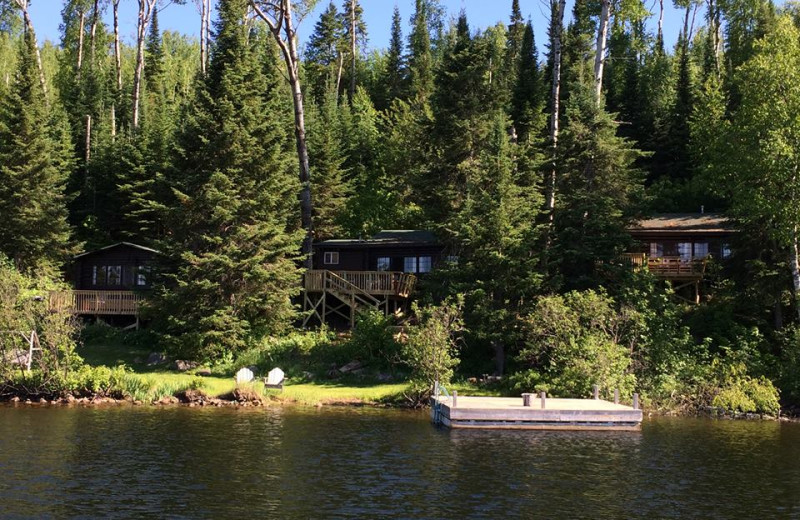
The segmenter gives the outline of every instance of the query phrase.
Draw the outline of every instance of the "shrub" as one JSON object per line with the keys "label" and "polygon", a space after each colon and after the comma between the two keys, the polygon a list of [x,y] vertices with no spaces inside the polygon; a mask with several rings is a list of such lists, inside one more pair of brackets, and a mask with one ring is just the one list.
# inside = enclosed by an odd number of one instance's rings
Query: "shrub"
{"label": "shrub", "polygon": [[[526,363],[541,373],[541,378],[528,381],[547,386],[555,396],[585,396],[591,393],[593,384],[599,385],[604,396],[610,398],[615,388],[620,390],[622,395],[631,395],[637,380],[631,370],[630,346],[622,344],[630,332],[639,326],[639,316],[630,309],[618,311],[613,300],[604,293],[591,291],[572,292],[562,296],[550,296],[541,298],[530,315],[524,319],[525,345],[518,357],[519,361]],[[519,390],[536,390],[528,386],[519,386]],[[518,379],[517,385],[525,384],[525,379]]]}
{"label": "shrub", "polygon": [[463,331],[462,308],[464,302],[449,300],[437,306],[419,307],[412,303],[412,311],[418,320],[418,324],[411,327],[406,341],[402,348],[402,358],[411,370],[412,389],[419,399],[424,398],[436,381],[444,385],[449,384],[453,376],[453,372],[459,361],[457,354],[459,336]]}
{"label": "shrub", "polygon": [[378,310],[372,310],[359,314],[348,345],[351,357],[369,363],[378,363],[385,366],[394,364],[400,357],[400,345],[394,338],[392,332],[389,328],[392,322],[392,318],[386,316]]}

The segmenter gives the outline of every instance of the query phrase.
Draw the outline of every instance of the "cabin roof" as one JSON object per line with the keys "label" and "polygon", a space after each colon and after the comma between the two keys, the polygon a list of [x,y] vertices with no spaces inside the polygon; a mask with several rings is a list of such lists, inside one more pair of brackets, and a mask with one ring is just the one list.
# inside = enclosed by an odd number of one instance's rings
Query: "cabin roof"
{"label": "cabin roof", "polygon": [[315,246],[346,247],[351,247],[394,246],[417,245],[426,245],[435,246],[440,244],[433,232],[422,230],[382,230],[371,237],[366,239],[331,239],[315,243]]}
{"label": "cabin roof", "polygon": [[125,246],[148,252],[156,254],[161,254],[160,252],[154,249],[128,242],[123,241],[100,248],[89,251],[79,254],[74,257],[76,259],[95,254],[107,251],[115,248]]}
{"label": "cabin roof", "polygon": [[667,213],[663,214],[656,214],[652,216],[638,221],[628,228],[629,232],[636,234],[662,233],[725,234],[735,233],[737,230],[729,219],[721,214],[713,213]]}

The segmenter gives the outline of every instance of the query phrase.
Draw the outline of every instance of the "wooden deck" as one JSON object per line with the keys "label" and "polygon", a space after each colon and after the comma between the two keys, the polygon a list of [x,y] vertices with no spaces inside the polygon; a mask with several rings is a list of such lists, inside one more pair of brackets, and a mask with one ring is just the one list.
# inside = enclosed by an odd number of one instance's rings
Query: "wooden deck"
{"label": "wooden deck", "polygon": [[544,408],[540,397],[531,395],[530,406],[525,406],[522,398],[447,396],[432,397],[432,417],[435,422],[451,428],[472,429],[572,430],[607,430],[636,431],[641,429],[642,413],[640,409],[599,399],[571,399],[549,398],[544,399]]}
{"label": "wooden deck", "polygon": [[657,277],[672,280],[684,280],[688,281],[701,279],[704,275],[706,263],[706,259],[687,259],[675,256],[661,257],[650,257],[644,253],[629,253],[623,255],[623,261],[635,269],[646,269]]}
{"label": "wooden deck", "polygon": [[357,312],[370,308],[380,310],[387,315],[391,312],[397,312],[411,295],[416,283],[416,276],[408,273],[383,271],[346,271],[310,270],[305,273],[303,285],[304,293],[303,303],[306,316],[303,322],[305,328],[313,319],[321,325],[336,315],[350,322],[350,328],[354,326]]}
{"label": "wooden deck", "polygon": [[49,306],[51,310],[71,312],[75,314],[100,316],[109,315],[118,315],[137,316],[140,304],[143,299],[142,295],[131,291],[106,291],[75,290],[71,291],[52,291],[49,295]]}

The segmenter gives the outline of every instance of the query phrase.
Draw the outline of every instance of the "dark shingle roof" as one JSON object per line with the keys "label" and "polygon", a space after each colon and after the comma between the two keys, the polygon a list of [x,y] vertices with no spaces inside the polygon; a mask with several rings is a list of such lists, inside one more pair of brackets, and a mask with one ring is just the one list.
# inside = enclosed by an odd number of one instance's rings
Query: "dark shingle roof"
{"label": "dark shingle roof", "polygon": [[75,256],[74,258],[79,258],[118,247],[122,246],[126,246],[130,247],[144,251],[149,252],[156,254],[161,254],[160,252],[154,249],[128,242],[120,242],[82,253]]}
{"label": "dark shingle roof", "polygon": [[659,232],[663,233],[676,232],[726,233],[732,233],[737,231],[733,223],[721,214],[711,213],[666,213],[654,215],[636,222],[629,228],[629,232]]}
{"label": "dark shingle roof", "polygon": [[319,242],[314,245],[327,246],[377,245],[415,245],[426,244],[435,245],[439,243],[434,233],[426,230],[382,230],[371,237],[366,239],[332,239]]}

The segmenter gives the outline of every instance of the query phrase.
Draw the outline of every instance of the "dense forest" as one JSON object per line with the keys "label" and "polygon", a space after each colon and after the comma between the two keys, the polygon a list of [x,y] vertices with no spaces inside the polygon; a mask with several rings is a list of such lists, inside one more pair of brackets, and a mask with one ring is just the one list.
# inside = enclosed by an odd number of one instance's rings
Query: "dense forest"
{"label": "dense forest", "polygon": [[[592,384],[629,393],[635,388],[656,405],[724,408],[775,413],[778,396],[785,407],[800,403],[800,275],[798,264],[800,207],[800,11],[792,4],[777,8],[770,0],[675,0],[684,15],[677,43],[667,47],[663,34],[663,0],[654,13],[642,0],[576,0],[568,17],[565,0],[550,0],[547,34],[537,34],[512,0],[507,21],[476,31],[464,13],[447,13],[436,0],[418,0],[410,21],[394,10],[389,49],[371,50],[359,0],[327,4],[304,45],[297,47],[296,22],[311,9],[308,1],[218,0],[214,20],[209,0],[198,0],[200,39],[158,30],[159,0],[64,0],[59,45],[39,45],[25,0],[1,0],[0,15],[0,251],[19,275],[57,279],[71,254],[125,240],[164,252],[160,283],[148,306],[155,340],[183,357],[211,360],[237,356],[297,327],[299,281],[314,239],[368,236],[382,229],[427,229],[435,231],[458,262],[444,264],[420,284],[418,314],[452,332],[443,344],[461,361],[455,371],[463,376],[496,372],[511,391],[545,389],[557,395],[587,395]],[[660,212],[697,212],[700,207],[729,216],[740,230],[731,260],[710,264],[701,305],[687,305],[674,298],[669,284],[615,262],[632,244],[626,229],[636,218]],[[138,31],[132,45],[120,39],[117,12],[121,1],[139,5]],[[111,9],[114,25],[103,23]]]}

